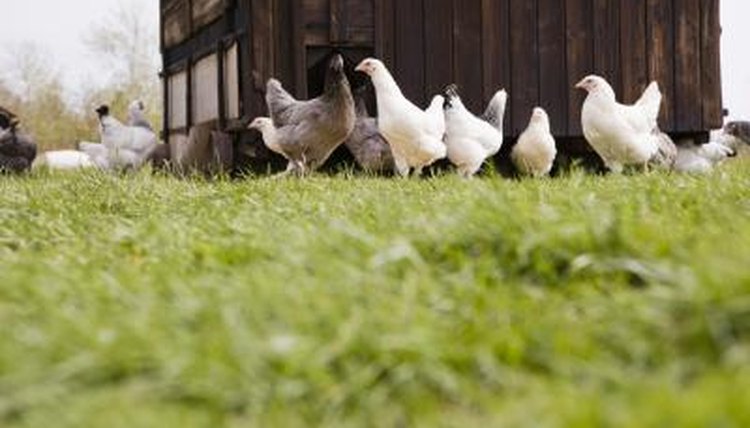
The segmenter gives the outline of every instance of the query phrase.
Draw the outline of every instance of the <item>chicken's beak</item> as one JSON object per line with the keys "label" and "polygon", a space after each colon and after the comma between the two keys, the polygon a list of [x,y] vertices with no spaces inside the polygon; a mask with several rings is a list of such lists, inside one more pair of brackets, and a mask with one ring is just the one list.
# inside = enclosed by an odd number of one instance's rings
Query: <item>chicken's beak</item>
{"label": "chicken's beak", "polygon": [[575,85],[575,88],[580,89],[584,89],[584,90],[588,89],[588,85],[586,83],[586,79],[582,80]]}
{"label": "chicken's beak", "polygon": [[355,71],[362,72],[362,73],[366,73],[366,69],[364,61],[362,62],[356,66]]}

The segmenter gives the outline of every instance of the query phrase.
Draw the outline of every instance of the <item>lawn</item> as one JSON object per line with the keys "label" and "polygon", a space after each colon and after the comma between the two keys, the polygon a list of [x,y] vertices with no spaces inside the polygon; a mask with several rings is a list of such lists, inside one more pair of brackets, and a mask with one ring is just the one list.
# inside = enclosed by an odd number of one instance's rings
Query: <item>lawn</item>
{"label": "lawn", "polygon": [[737,162],[709,175],[592,176],[576,172],[556,180],[514,181],[492,176],[467,182],[451,175],[410,181],[340,175],[307,179],[185,180],[141,174],[119,178],[94,172],[0,178],[0,427],[360,427],[451,427],[750,426],[750,162]]}

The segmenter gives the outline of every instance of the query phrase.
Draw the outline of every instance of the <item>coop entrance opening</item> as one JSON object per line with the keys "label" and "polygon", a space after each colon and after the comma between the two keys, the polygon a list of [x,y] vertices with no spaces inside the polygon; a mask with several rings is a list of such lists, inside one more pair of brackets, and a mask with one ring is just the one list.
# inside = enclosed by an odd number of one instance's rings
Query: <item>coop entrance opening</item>
{"label": "coop entrance opening", "polygon": [[364,59],[373,55],[372,49],[360,48],[324,48],[316,47],[307,49],[307,92],[310,99],[318,96],[323,93],[326,73],[331,58],[336,54],[341,54],[344,59],[346,75],[353,90],[366,85],[369,83],[369,79],[365,74],[355,71],[355,67]]}

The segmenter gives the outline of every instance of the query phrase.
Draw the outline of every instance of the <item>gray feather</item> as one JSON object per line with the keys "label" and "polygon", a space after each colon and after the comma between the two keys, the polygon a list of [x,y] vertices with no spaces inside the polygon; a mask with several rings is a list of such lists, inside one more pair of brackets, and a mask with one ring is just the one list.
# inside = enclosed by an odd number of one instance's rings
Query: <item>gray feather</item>
{"label": "gray feather", "polygon": [[354,157],[359,166],[366,171],[373,172],[381,172],[394,171],[395,165],[391,149],[386,141],[379,132],[376,119],[369,116],[364,99],[360,96],[356,97],[356,107],[357,119],[354,129],[345,144]]}
{"label": "gray feather", "polygon": [[343,59],[338,55],[331,60],[326,76],[325,92],[314,100],[298,101],[286,91],[278,80],[272,78],[267,85],[266,100],[269,113],[280,137],[279,144],[288,158],[302,165],[308,170],[314,170],[321,166],[338,146],[347,138],[354,128],[356,118],[351,90],[343,69]]}

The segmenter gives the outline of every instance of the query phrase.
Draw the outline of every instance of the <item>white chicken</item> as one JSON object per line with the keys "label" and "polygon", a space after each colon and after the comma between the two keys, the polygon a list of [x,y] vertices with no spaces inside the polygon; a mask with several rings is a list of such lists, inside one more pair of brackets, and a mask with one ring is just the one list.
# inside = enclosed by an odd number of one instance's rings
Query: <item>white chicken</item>
{"label": "white chicken", "polygon": [[92,168],[97,167],[88,154],[77,150],[60,150],[58,151],[51,151],[40,154],[34,161],[32,167],[34,169],[46,168],[52,170],[72,170]]}
{"label": "white chicken", "polygon": [[658,152],[660,135],[657,122],[662,96],[656,82],[651,83],[638,101],[632,105],[625,105],[617,102],[615,92],[606,80],[598,76],[590,75],[579,82],[575,87],[589,91],[583,106],[581,116],[584,137],[612,172],[621,172],[626,165],[640,165],[646,167],[648,163]]}
{"label": "white chicken", "polygon": [[507,101],[507,92],[503,90],[498,91],[493,97],[488,106],[483,119],[478,118],[465,108],[459,96],[455,85],[451,85],[446,90],[447,101],[445,108],[447,156],[456,167],[461,176],[468,178],[477,173],[486,159],[498,153],[503,143],[503,135],[502,131],[505,109]]}
{"label": "white chicken", "polygon": [[542,177],[548,175],[552,168],[557,153],[555,140],[551,133],[549,118],[545,110],[537,106],[533,111],[529,124],[525,131],[521,134],[516,144],[511,151],[511,158],[515,166],[519,173],[535,177]]}
{"label": "white chicken", "polygon": [[156,134],[152,130],[139,126],[126,126],[110,115],[109,106],[103,105],[95,111],[99,114],[101,142],[107,150],[109,158],[109,166],[114,169],[139,169],[147,160],[150,154],[156,147],[158,143]]}
{"label": "white chicken", "polygon": [[435,96],[427,109],[423,110],[416,106],[405,97],[391,74],[381,61],[373,58],[364,59],[355,70],[368,74],[371,78],[376,92],[378,109],[378,124],[380,132],[391,147],[397,172],[403,177],[407,177],[412,167],[416,176],[420,175],[423,169],[438,160],[447,157],[447,148],[443,141],[446,128],[443,110],[444,98],[440,95]]}
{"label": "white chicken", "polygon": [[91,161],[96,166],[101,169],[106,170],[110,170],[109,152],[103,144],[83,141],[78,143],[78,150],[88,155]]}
{"label": "white chicken", "polygon": [[676,161],[673,168],[676,172],[698,174],[705,173],[712,171],[715,166],[728,159],[737,155],[737,152],[731,148],[719,142],[712,142],[701,145],[695,145],[690,141],[679,146]]}

